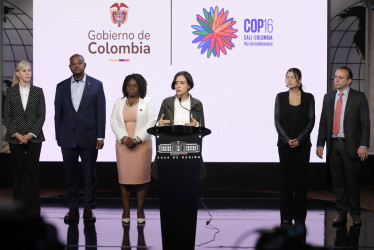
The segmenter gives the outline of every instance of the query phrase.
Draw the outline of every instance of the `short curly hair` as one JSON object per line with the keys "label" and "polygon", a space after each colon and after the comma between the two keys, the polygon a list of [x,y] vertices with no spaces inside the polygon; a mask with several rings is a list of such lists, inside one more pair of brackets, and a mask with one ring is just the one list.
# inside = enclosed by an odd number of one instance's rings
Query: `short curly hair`
{"label": "short curly hair", "polygon": [[135,73],[128,75],[124,80],[122,90],[124,97],[127,97],[128,95],[127,91],[126,90],[127,83],[132,79],[134,79],[138,85],[139,89],[139,94],[140,98],[144,98],[146,96],[147,90],[147,82],[143,76],[140,74]]}

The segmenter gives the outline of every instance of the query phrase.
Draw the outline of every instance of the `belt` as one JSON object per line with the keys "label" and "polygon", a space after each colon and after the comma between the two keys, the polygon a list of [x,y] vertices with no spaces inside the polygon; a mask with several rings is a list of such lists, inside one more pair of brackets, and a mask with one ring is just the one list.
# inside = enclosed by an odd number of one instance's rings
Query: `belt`
{"label": "belt", "polygon": [[331,138],[332,142],[333,141],[345,142],[345,138],[341,137],[337,137],[335,138]]}

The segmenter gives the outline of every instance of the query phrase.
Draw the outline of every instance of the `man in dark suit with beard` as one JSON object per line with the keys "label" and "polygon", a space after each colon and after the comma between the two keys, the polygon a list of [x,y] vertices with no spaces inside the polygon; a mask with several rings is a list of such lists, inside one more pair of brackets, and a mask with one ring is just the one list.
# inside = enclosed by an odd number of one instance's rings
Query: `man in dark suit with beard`
{"label": "man in dark suit with beard", "polygon": [[70,63],[69,68],[74,75],[61,82],[57,85],[55,101],[55,121],[56,139],[62,151],[65,174],[65,181],[67,192],[67,198],[69,211],[64,218],[65,222],[76,221],[79,219],[78,202],[79,177],[78,166],[78,159],[81,158],[85,184],[84,209],[83,219],[86,221],[96,222],[96,219],[92,211],[95,207],[97,182],[96,173],[96,161],[98,153],[98,149],[102,149],[104,145],[106,113],[105,112],[105,98],[103,88],[103,84],[98,80],[89,76],[84,73],[86,66],[83,56],[76,54],[70,58]]}
{"label": "man in dark suit with beard", "polygon": [[359,186],[360,161],[364,161],[368,156],[367,148],[369,147],[370,126],[368,102],[365,94],[355,90],[350,87],[353,76],[352,71],[347,67],[343,66],[336,70],[334,78],[335,91],[328,93],[324,96],[323,106],[320,121],[316,153],[319,158],[322,158],[325,141],[327,148],[327,161],[331,169],[331,173],[334,192],[336,197],[336,203],[338,215],[333,220],[333,225],[345,224],[347,220],[347,213],[350,212],[353,220],[353,224],[357,226],[361,225],[360,212],[360,184]]}

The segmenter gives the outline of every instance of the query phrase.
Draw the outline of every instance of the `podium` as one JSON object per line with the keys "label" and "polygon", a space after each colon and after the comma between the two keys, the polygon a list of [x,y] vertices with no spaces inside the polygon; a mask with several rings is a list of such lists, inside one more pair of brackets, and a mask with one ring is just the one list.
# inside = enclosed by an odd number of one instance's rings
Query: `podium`
{"label": "podium", "polygon": [[147,130],[148,133],[154,135],[156,139],[156,151],[155,166],[158,173],[160,192],[160,211],[162,238],[163,250],[175,249],[194,249],[195,245],[196,227],[200,177],[200,170],[203,164],[201,153],[202,151],[202,138],[212,132],[206,128],[177,125],[179,126],[170,126],[154,127]]}

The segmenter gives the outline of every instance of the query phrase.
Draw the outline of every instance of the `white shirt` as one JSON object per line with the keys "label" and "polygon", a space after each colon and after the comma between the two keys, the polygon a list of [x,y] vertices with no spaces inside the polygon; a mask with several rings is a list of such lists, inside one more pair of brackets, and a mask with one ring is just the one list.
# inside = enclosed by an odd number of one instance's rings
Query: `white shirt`
{"label": "white shirt", "polygon": [[[191,109],[191,99],[189,94],[189,97],[184,101],[180,104],[178,99],[176,96],[174,103],[174,125],[184,125],[191,122],[190,119],[190,111],[187,111]],[[180,106],[182,105],[183,107]]]}
{"label": "white shirt", "polygon": [[75,110],[78,111],[79,106],[81,101],[85,85],[86,79],[86,74],[85,74],[82,80],[78,81],[79,82],[75,81],[73,77],[71,79],[71,88],[72,102]]}
{"label": "white shirt", "polygon": [[25,88],[20,85],[22,84],[19,84],[20,95],[21,97],[22,105],[24,109],[25,110],[26,110],[28,99],[30,91],[30,84],[29,86]]}

